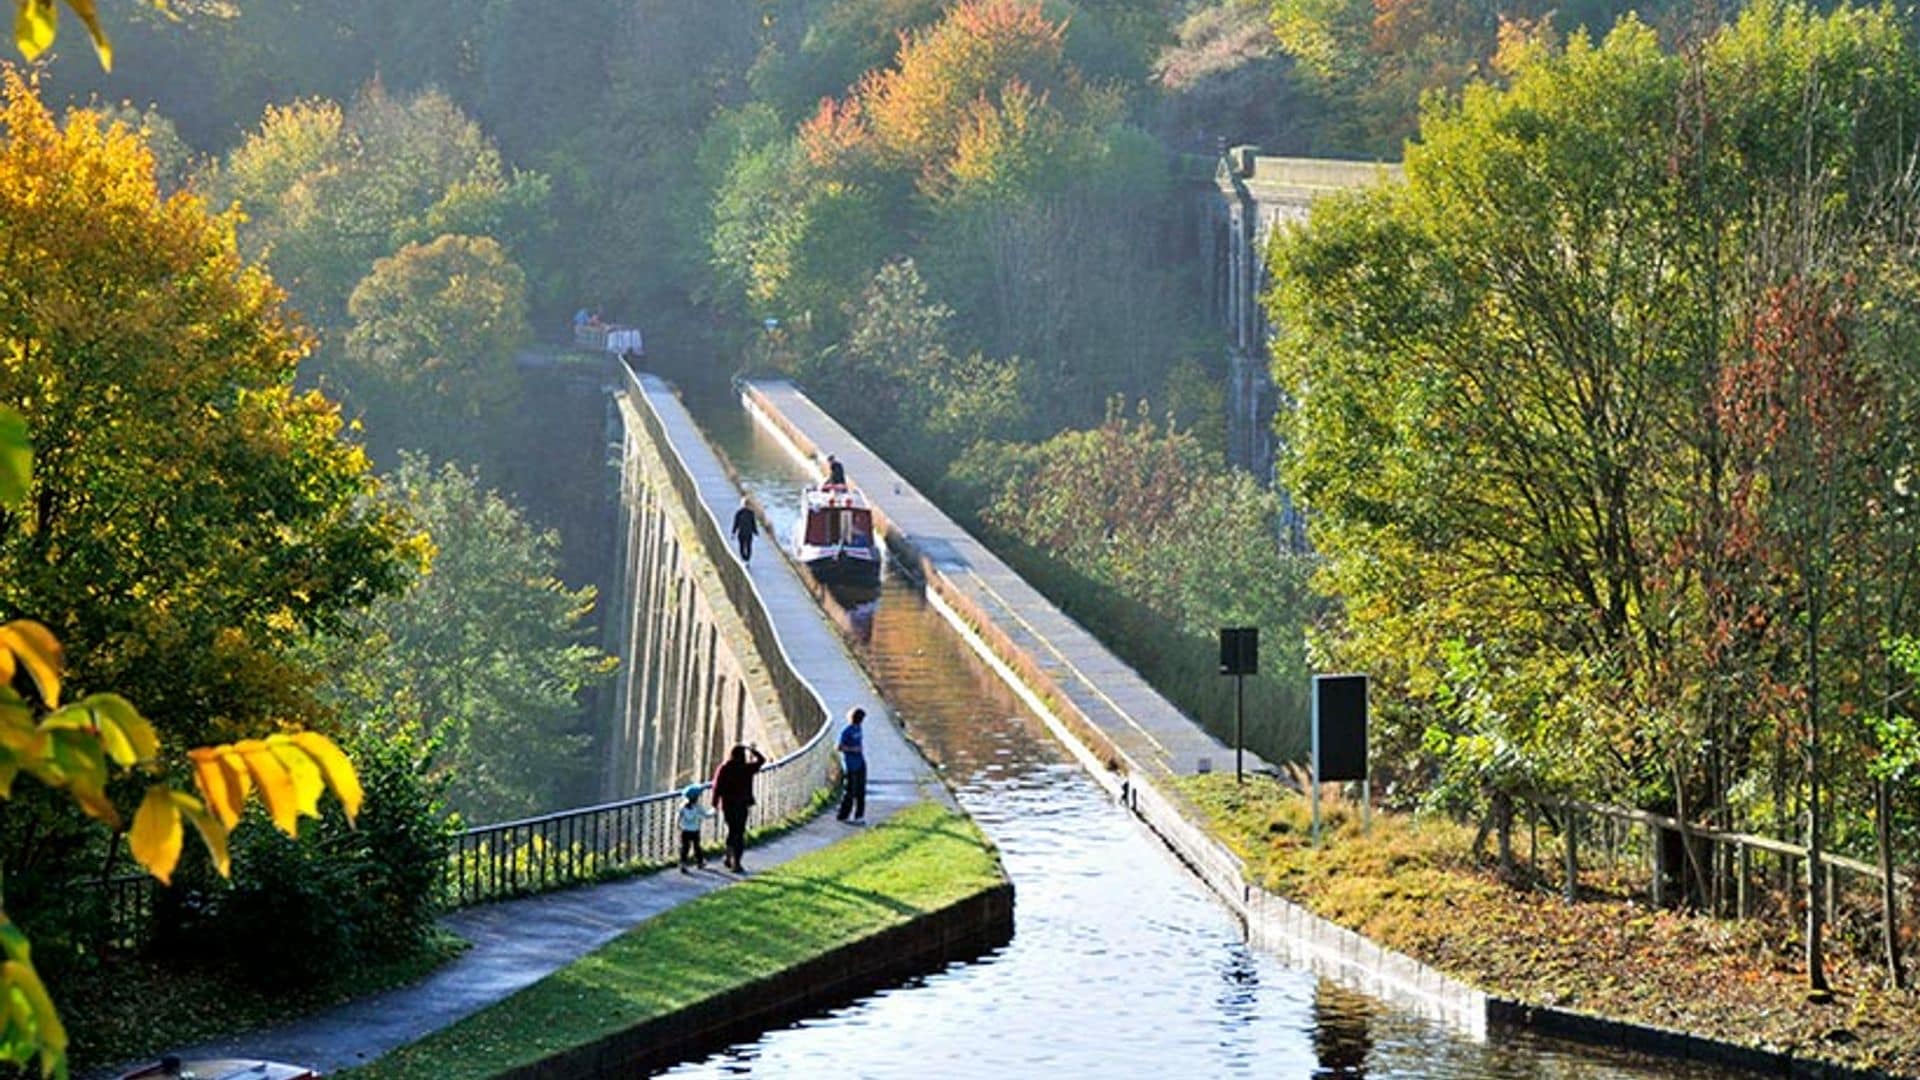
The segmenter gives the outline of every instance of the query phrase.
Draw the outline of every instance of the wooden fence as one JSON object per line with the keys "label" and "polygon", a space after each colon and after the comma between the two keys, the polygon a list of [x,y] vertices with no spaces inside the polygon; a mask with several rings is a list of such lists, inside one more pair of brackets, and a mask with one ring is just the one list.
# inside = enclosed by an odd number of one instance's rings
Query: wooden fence
{"label": "wooden fence", "polygon": [[[1663,835],[1672,833],[1703,862],[1700,878],[1710,884],[1707,906],[1716,913],[1745,918],[1758,914],[1777,894],[1793,895],[1808,856],[1806,847],[1763,836],[1712,828],[1645,811],[1541,796],[1516,797],[1520,818],[1514,828],[1525,828],[1527,859],[1539,874],[1552,877],[1542,865],[1540,831],[1544,825],[1556,850],[1544,861],[1557,864],[1557,880],[1566,899],[1576,897],[1582,870],[1604,868],[1617,872],[1646,871],[1648,900],[1655,906],[1667,905],[1674,883],[1662,862]],[[1823,850],[1817,891],[1830,922],[1837,922],[1854,881],[1865,881],[1873,887],[1871,908],[1878,910],[1882,877],[1876,864]],[[1895,872],[1896,897],[1914,888],[1912,877]]]}

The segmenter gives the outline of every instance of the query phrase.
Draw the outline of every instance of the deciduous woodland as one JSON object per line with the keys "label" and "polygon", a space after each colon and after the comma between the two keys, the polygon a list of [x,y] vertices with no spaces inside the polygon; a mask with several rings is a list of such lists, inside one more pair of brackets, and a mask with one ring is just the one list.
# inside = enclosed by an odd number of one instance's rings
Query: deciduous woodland
{"label": "deciduous woodland", "polygon": [[[1511,849],[1516,809],[1530,799],[1597,802],[1806,846],[1817,856],[1774,887],[1799,978],[1815,996],[1904,983],[1919,859],[1920,486],[1919,64],[1912,13],[1889,7],[1453,0],[458,0],[132,4],[15,0],[20,52],[0,120],[0,617],[18,638],[0,650],[0,778],[0,863],[19,993],[0,1051],[100,1066],[245,1020],[186,999],[244,993],[266,1012],[358,989],[438,955],[439,872],[453,828],[592,801],[608,658],[597,646],[610,564],[601,422],[555,392],[576,313],[646,329],[650,365],[685,381],[740,370],[790,375],[1205,724],[1230,732],[1232,687],[1213,673],[1216,627],[1259,625],[1266,652],[1248,692],[1251,745],[1276,762],[1303,754],[1310,671],[1362,670],[1374,677],[1376,794],[1396,810],[1453,817]],[[1404,176],[1320,200],[1260,255],[1280,465],[1270,477],[1227,464],[1228,346],[1208,310],[1197,214],[1222,148],[1404,164]],[[1663,904],[1719,911],[1734,888],[1727,859],[1673,832],[1655,856]],[[286,746],[306,735],[344,751],[348,771],[246,757],[233,773],[161,749]],[[107,887],[138,861],[171,877],[139,941],[112,930]],[[1824,850],[1875,864],[1884,889],[1853,892],[1832,925],[1805,868]],[[204,995],[142,993],[178,979]]]}

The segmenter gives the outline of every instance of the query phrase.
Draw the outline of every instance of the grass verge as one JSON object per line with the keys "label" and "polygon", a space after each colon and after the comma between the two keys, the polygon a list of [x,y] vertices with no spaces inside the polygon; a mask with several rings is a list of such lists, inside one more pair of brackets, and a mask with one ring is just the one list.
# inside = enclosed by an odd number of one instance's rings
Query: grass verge
{"label": "grass verge", "polygon": [[1833,1005],[1807,1002],[1798,927],[1783,919],[1730,920],[1677,910],[1650,908],[1635,882],[1595,868],[1583,868],[1576,902],[1564,902],[1557,886],[1524,871],[1511,883],[1473,856],[1473,830],[1448,821],[1374,812],[1371,831],[1361,833],[1356,806],[1339,804],[1326,808],[1327,841],[1317,850],[1309,844],[1309,809],[1304,798],[1270,779],[1252,778],[1242,787],[1229,776],[1188,777],[1181,784],[1216,835],[1245,859],[1250,880],[1272,892],[1496,996],[1678,1030],[1726,1042],[1920,1077],[1920,996],[1888,989],[1884,977],[1860,949],[1831,947],[1827,972],[1840,994]]}
{"label": "grass verge", "polygon": [[995,850],[968,818],[932,803],[901,812],[877,827],[669,911],[504,1001],[364,1067],[340,1075],[358,1080],[450,1080],[487,1077],[611,1035],[688,1007],[999,885],[1005,880]]}

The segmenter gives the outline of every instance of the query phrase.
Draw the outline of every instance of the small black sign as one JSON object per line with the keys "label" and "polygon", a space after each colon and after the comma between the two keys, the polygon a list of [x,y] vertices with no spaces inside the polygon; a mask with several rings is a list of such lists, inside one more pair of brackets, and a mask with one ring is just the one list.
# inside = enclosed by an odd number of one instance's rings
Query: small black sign
{"label": "small black sign", "polygon": [[1258,627],[1242,627],[1237,628],[1221,628],[1220,633],[1220,675],[1257,675]]}
{"label": "small black sign", "polygon": [[1320,675],[1313,678],[1313,700],[1314,744],[1318,778],[1322,781],[1356,781],[1367,779],[1368,678],[1364,675]]}

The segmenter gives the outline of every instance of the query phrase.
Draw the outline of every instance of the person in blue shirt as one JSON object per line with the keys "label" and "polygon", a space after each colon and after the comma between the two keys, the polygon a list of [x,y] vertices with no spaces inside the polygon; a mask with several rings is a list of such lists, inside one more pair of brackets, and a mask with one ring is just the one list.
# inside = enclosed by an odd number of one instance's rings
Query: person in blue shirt
{"label": "person in blue shirt", "polygon": [[856,707],[849,712],[847,724],[839,736],[838,749],[842,756],[845,779],[845,790],[837,814],[838,821],[864,824],[867,772],[863,746],[863,733],[864,709]]}

